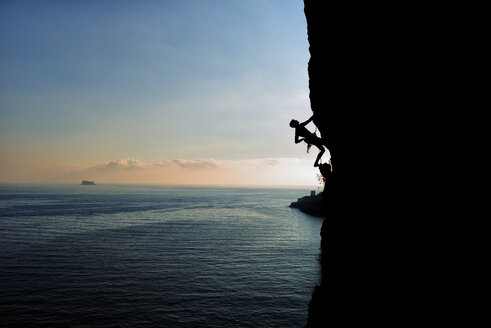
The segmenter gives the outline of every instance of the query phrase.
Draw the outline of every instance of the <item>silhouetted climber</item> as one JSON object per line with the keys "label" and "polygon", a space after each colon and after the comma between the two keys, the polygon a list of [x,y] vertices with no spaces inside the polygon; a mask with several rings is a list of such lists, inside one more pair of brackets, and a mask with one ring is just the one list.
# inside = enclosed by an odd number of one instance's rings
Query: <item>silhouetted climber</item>
{"label": "silhouetted climber", "polygon": [[[308,145],[307,150],[308,151],[312,145],[316,146],[320,151],[318,155],[314,164],[314,168],[315,167],[319,166],[319,161],[324,153],[325,151],[324,145],[322,139],[318,137],[313,133],[304,127],[313,120],[314,116],[313,116],[306,121],[300,124],[297,120],[292,119],[290,122],[290,127],[295,128],[295,143],[299,143],[304,140]],[[298,138],[303,136],[303,139]]]}

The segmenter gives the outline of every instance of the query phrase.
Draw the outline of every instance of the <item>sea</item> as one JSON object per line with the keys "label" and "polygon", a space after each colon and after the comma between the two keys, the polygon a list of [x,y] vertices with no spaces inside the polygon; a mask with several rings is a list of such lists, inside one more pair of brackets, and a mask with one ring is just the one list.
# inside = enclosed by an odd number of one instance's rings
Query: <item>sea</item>
{"label": "sea", "polygon": [[321,219],[307,215],[288,206],[291,202],[310,193],[310,189],[157,186],[115,185],[47,185],[1,184],[0,190],[0,327],[200,327],[306,327],[309,303],[314,288],[320,279],[319,256]]}

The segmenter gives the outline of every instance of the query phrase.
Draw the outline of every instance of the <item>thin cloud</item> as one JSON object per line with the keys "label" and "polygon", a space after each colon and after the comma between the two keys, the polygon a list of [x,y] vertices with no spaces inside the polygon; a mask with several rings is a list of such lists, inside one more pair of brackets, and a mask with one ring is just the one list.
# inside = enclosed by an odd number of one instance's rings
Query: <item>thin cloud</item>
{"label": "thin cloud", "polygon": [[191,160],[187,160],[177,159],[179,160],[174,160],[173,159],[172,164],[176,165],[181,168],[188,169],[214,169],[222,167],[222,163],[221,162],[214,159],[205,159]]}
{"label": "thin cloud", "polygon": [[105,163],[97,164],[96,166],[88,168],[88,170],[106,172],[104,171],[125,170],[139,170],[144,169],[149,165],[141,161],[133,159],[119,159],[121,160],[116,160]]}
{"label": "thin cloud", "polygon": [[146,162],[136,159],[129,158],[114,160],[85,167],[79,166],[67,167],[35,168],[28,170],[12,166],[3,170],[4,174],[0,175],[0,182],[32,182],[55,183],[79,183],[83,180],[93,180],[99,184],[168,184],[193,185],[317,185],[316,171],[311,160],[292,158],[264,158],[233,160],[223,160],[211,158],[206,158],[189,160],[185,159],[164,160],[159,162]]}
{"label": "thin cloud", "polygon": [[267,158],[255,159],[233,160],[219,160],[211,158],[207,158],[191,160],[180,159],[170,160],[166,160],[159,162],[148,162],[148,163],[135,159],[127,158],[129,159],[120,159],[102,163],[86,168],[90,171],[108,172],[113,171],[150,169],[176,167],[175,168],[195,170],[214,169],[256,169],[264,167],[298,164],[300,162],[298,159],[290,158]]}

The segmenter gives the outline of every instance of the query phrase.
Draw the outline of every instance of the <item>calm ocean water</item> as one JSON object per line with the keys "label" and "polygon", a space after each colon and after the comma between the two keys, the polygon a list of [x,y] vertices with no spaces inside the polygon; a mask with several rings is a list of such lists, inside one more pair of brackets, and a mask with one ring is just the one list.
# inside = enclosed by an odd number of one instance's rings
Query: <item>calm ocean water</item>
{"label": "calm ocean water", "polygon": [[304,327],[307,320],[307,311],[312,292],[319,279],[319,268],[316,259],[319,252],[321,219],[309,216],[288,207],[289,203],[309,193],[307,189],[202,188],[151,186],[60,186],[0,185],[0,315],[2,327],[20,327],[36,325],[44,327]]}

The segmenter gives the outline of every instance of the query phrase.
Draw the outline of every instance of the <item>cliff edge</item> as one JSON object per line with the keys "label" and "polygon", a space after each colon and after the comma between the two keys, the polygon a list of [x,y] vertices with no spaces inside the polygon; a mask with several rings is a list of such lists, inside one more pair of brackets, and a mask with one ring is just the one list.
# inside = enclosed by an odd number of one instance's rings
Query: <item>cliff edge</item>
{"label": "cliff edge", "polygon": [[349,72],[344,65],[348,62],[347,58],[352,55],[345,53],[346,49],[342,47],[344,41],[337,32],[342,26],[342,12],[337,11],[333,5],[314,0],[304,0],[304,10],[306,18],[310,57],[308,64],[309,86],[309,95],[313,117],[313,121],[320,133],[321,137],[329,152],[332,166],[325,163],[318,168],[325,180],[325,186],[322,195],[324,221],[321,230],[321,247],[319,261],[321,268],[321,276],[320,283],[315,287],[309,307],[307,328],[326,327],[328,323],[334,322],[334,317],[339,316],[338,309],[342,308],[342,297],[339,291],[339,282],[335,272],[329,270],[328,266],[337,267],[335,263],[340,254],[336,251],[340,248],[335,241],[339,236],[336,226],[343,218],[342,208],[343,192],[341,188],[347,169],[347,151],[346,144],[349,139],[348,135],[350,130],[346,125],[349,120],[350,113],[346,112],[347,86],[350,77],[344,75],[342,71]]}
{"label": "cliff edge", "polygon": [[[402,171],[398,165],[399,158],[394,155],[394,149],[400,147],[395,130],[400,130],[407,117],[421,118],[413,115],[416,108],[424,108],[420,77],[413,74],[421,67],[429,68],[425,54],[426,47],[419,42],[428,40],[423,33],[414,34],[416,24],[406,8],[398,5],[385,8],[383,4],[336,2],[324,2],[316,0],[304,0],[304,12],[306,18],[310,57],[308,64],[310,99],[313,121],[330,153],[332,171],[320,168],[326,182],[323,194],[325,217],[321,232],[320,262],[322,278],[313,293],[309,308],[308,327],[345,327],[373,323],[379,326],[395,326],[389,316],[405,308],[395,294],[406,295],[403,287],[410,279],[402,280],[400,273],[407,264],[395,266],[397,260],[403,258],[400,250],[411,245],[411,239],[406,238],[407,245],[401,245],[407,225],[397,211],[404,210],[412,206],[393,206],[401,200],[392,201],[398,194],[393,181],[410,171]],[[411,156],[419,156],[415,145],[410,145]],[[391,183],[384,185],[384,175],[390,172]],[[404,318],[414,315],[405,313]]]}

